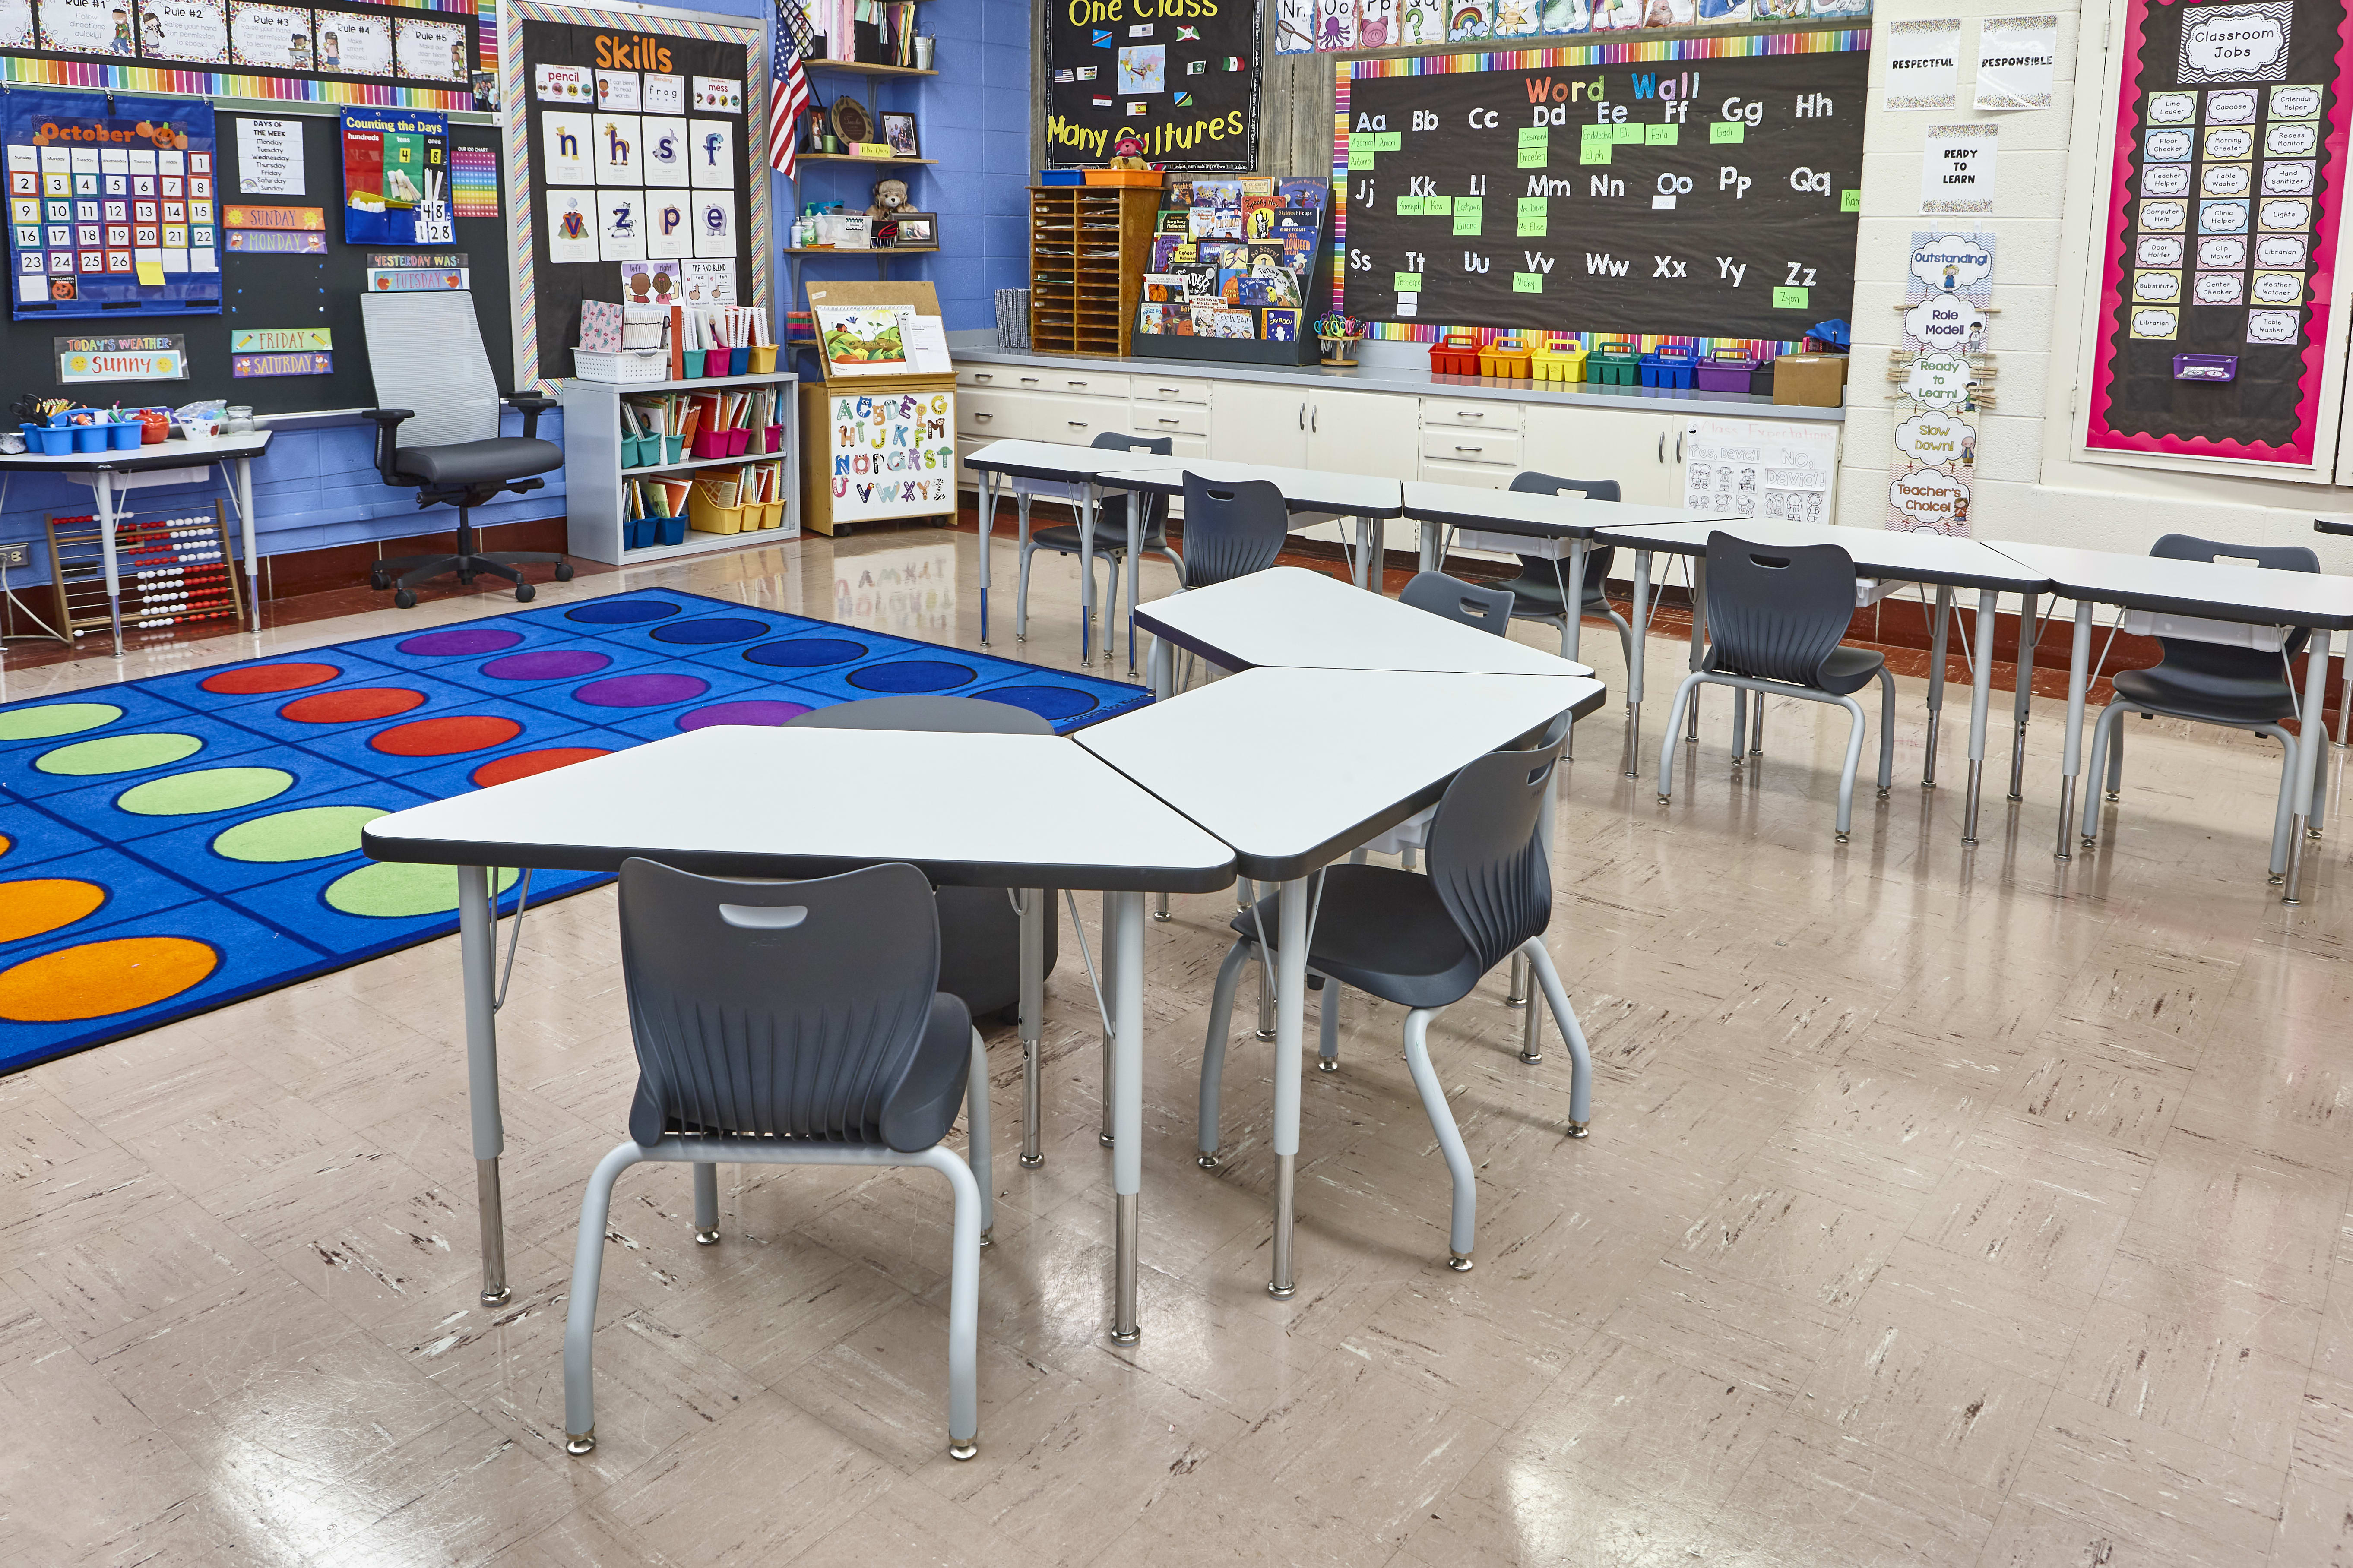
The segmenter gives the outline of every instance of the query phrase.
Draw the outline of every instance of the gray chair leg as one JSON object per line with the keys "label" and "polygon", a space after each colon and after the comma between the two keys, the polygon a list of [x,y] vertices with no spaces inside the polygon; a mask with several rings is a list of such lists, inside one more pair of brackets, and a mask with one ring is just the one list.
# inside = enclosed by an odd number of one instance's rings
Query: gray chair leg
{"label": "gray chair leg", "polygon": [[720,1239],[718,1222],[717,1167],[715,1163],[697,1163],[692,1166],[694,1216],[694,1239],[700,1245],[715,1245]]}
{"label": "gray chair leg", "polygon": [[1750,693],[1746,687],[1734,687],[1733,701],[1732,766],[1736,769],[1743,765],[1747,729],[1747,716]]}
{"label": "gray chair leg", "polygon": [[1657,797],[1660,804],[1669,803],[1672,792],[1672,771],[1675,751],[1682,733],[1683,717],[1694,689],[1706,679],[1703,673],[1694,672],[1686,676],[1678,687],[1661,746]]}
{"label": "gray chair leg", "polygon": [[2108,739],[2108,752],[2105,777],[2105,798],[2110,802],[2119,802],[2123,770],[2124,730],[2120,721],[2112,730]]}
{"label": "gray chair leg", "polygon": [[1876,674],[1882,689],[1882,706],[1879,768],[1877,782],[1878,798],[1885,799],[1892,785],[1893,756],[1894,746],[1894,723],[1896,695],[1891,672],[1883,665]]}
{"label": "gray chair leg", "polygon": [[2298,746],[2312,758],[2314,771],[2310,804],[2306,825],[2307,838],[2317,839],[2323,837],[2325,808],[2327,794],[2328,760],[2331,748],[2324,717],[2317,717],[2305,728],[2316,732],[2315,743],[2308,747]]}
{"label": "gray chair leg", "polygon": [[1259,999],[1256,1037],[1263,1042],[1276,1039],[1277,1025],[1275,1014],[1275,988],[1272,973],[1272,961],[1271,955],[1261,952],[1259,955]]}
{"label": "gray chair leg", "polygon": [[1521,949],[1530,959],[1554,1018],[1569,1047],[1572,1062],[1571,1112],[1567,1131],[1569,1137],[1581,1140],[1588,1135],[1592,1071],[1589,1047],[1541,937],[1530,939]]}
{"label": "gray chair leg", "polygon": [[1836,825],[1836,841],[1841,843],[1849,842],[1851,831],[1852,794],[1863,742],[1866,717],[1861,705],[1852,695],[1837,699],[1851,713],[1850,736],[1841,769]]}
{"label": "gray chair leg", "polygon": [[1427,1029],[1440,1009],[1417,1009],[1409,1012],[1404,1027],[1406,1058],[1415,1085],[1448,1166],[1452,1188],[1448,1267],[1459,1272],[1472,1268],[1475,1237],[1475,1173],[1445,1095],[1428,1055]]}
{"label": "gray chair leg", "polygon": [[2289,856],[2290,837],[2293,831],[2293,794],[2295,768],[2300,751],[2296,737],[2290,734],[2282,726],[2273,725],[2261,728],[2256,732],[2268,735],[2283,743],[2284,756],[2275,814],[2269,866],[2269,880],[2275,884],[2284,882]]}
{"label": "gray chair leg", "polygon": [[982,1244],[984,1191],[975,1174],[945,1149],[936,1146],[915,1159],[941,1171],[950,1182],[954,1196],[951,1288],[949,1309],[949,1454],[955,1459],[968,1460],[977,1454],[976,1354],[979,1251]]}
{"label": "gray chair leg", "polygon": [[1335,1072],[1338,1068],[1338,1022],[1342,985],[1326,976],[1323,988],[1319,1014],[1319,1071]]}
{"label": "gray chair leg", "polygon": [[1115,638],[1114,634],[1119,623],[1122,555],[1106,552],[1102,558],[1106,565],[1107,590],[1106,595],[1107,611],[1103,625],[1103,642],[1106,651],[1106,662],[1113,662],[1112,647]]}
{"label": "gray chair leg", "polygon": [[1222,962],[1215,982],[1200,1079],[1197,1137],[1198,1163],[1202,1169],[1215,1170],[1219,1163],[1219,1099],[1223,1064],[1228,1048],[1232,1008],[1240,970],[1249,958],[1250,943],[1238,938]]}
{"label": "gray chair leg", "polygon": [[1026,641],[1027,602],[1035,547],[1025,547],[1018,552],[1016,615],[1016,641]]}
{"label": "gray chair leg", "polygon": [[623,1142],[607,1153],[594,1171],[583,1198],[564,1342],[566,1451],[577,1457],[595,1449],[592,1340],[612,1190],[619,1173],[646,1157],[647,1151],[633,1142]]}
{"label": "gray chair leg", "polygon": [[1632,630],[1627,619],[1613,609],[1606,611],[1607,617],[1616,629],[1621,645],[1621,655],[1625,662],[1625,668],[1630,670],[1632,664]]}
{"label": "gray chair leg", "polygon": [[1764,692],[1756,693],[1755,711],[1752,721],[1750,750],[1751,755],[1761,755],[1766,701]]}
{"label": "gray chair leg", "polygon": [[988,1062],[983,1037],[976,1026],[971,1032],[967,1097],[968,1163],[978,1187],[980,1207],[978,1245],[985,1247],[993,1244],[994,1195],[993,1192]]}
{"label": "gray chair leg", "polygon": [[2109,762],[2112,748],[2121,746],[2121,721],[2126,710],[2116,702],[2104,709],[2092,727],[2092,745],[2089,765],[2084,775],[2080,837],[2084,847],[2096,845],[2101,819],[2095,798],[2102,779],[2113,779],[2120,784],[2120,770],[2112,773]]}

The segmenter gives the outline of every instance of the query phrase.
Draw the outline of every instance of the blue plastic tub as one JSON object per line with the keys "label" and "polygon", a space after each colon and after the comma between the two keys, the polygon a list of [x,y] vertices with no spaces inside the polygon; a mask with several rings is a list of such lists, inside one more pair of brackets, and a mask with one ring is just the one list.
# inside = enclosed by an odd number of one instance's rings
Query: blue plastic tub
{"label": "blue plastic tub", "polygon": [[1080,169],[1043,169],[1039,171],[1038,184],[1042,186],[1081,185],[1084,184],[1084,171]]}
{"label": "blue plastic tub", "polygon": [[111,449],[121,450],[136,449],[141,444],[142,427],[137,420],[127,420],[108,426]]}
{"label": "blue plastic tub", "polygon": [[103,425],[75,426],[71,429],[73,444],[72,449],[77,453],[92,453],[106,450],[108,447],[108,433],[111,426]]}
{"label": "blue plastic tub", "polygon": [[677,545],[682,543],[688,520],[682,517],[654,520],[656,524],[656,542],[664,545]]}
{"label": "blue plastic tub", "polygon": [[740,376],[749,373],[751,352],[747,346],[730,350],[731,369],[729,374]]}
{"label": "blue plastic tub", "polygon": [[27,429],[35,449],[45,455],[64,455],[73,452],[73,430],[69,427],[40,427]]}

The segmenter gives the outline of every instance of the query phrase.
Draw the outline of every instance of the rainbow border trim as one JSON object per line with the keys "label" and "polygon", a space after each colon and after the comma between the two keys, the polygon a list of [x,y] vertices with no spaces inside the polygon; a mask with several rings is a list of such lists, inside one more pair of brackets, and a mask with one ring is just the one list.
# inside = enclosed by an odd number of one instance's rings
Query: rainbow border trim
{"label": "rainbow border trim", "polygon": [[[1355,79],[1571,68],[1592,65],[1712,59],[1869,50],[1873,30],[1867,26],[1597,44],[1536,49],[1336,61],[1333,156],[1333,311],[1345,311],[1348,122],[1352,83]],[[1603,331],[1567,331],[1550,329],[1391,321],[1366,322],[1366,336],[1386,341],[1435,342],[1451,331],[1469,331],[1483,344],[1507,332],[1535,331],[1555,339],[1574,339],[1590,350],[1603,343],[1630,344],[1644,353],[1667,345],[1689,345],[1697,355],[1730,352],[1767,358],[1800,350],[1802,342],[1657,335]]]}

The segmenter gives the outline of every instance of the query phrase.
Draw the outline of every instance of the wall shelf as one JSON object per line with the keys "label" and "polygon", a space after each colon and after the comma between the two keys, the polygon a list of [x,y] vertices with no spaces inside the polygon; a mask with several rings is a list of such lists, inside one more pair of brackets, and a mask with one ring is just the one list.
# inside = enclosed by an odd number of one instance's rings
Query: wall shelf
{"label": "wall shelf", "polygon": [[934,164],[938,161],[931,158],[883,158],[865,157],[848,154],[833,154],[802,152],[796,154],[798,161],[816,162],[838,162],[881,166]]}

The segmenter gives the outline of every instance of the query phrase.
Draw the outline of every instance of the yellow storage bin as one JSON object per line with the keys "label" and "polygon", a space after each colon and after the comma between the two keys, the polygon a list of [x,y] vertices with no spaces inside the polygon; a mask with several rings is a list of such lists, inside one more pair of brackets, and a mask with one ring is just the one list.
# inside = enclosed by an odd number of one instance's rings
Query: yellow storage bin
{"label": "yellow storage bin", "polygon": [[[695,531],[719,534],[732,534],[757,526],[756,516],[761,508],[754,506],[721,506],[712,500],[707,480],[698,480],[689,498],[688,526]],[[747,513],[752,515],[753,521],[746,522]]]}
{"label": "yellow storage bin", "polygon": [[1537,381],[1578,384],[1584,382],[1587,348],[1576,339],[1546,337],[1533,352],[1531,358],[1533,377]]}
{"label": "yellow storage bin", "polygon": [[760,519],[756,526],[763,531],[781,528],[783,521],[783,502],[779,500],[761,504],[758,508]]}
{"label": "yellow storage bin", "polygon": [[1530,374],[1530,352],[1525,341],[1517,331],[1507,331],[1480,350],[1480,374],[1484,376],[1525,380]]}

